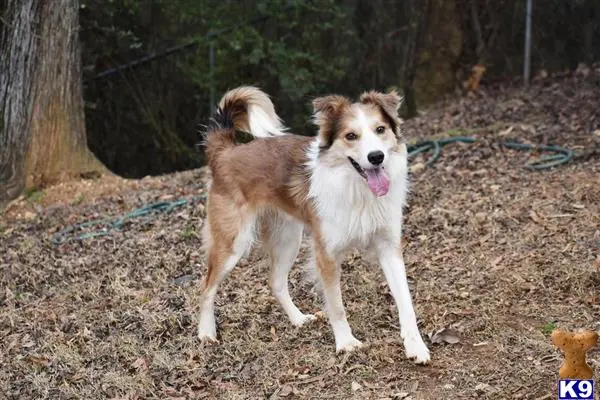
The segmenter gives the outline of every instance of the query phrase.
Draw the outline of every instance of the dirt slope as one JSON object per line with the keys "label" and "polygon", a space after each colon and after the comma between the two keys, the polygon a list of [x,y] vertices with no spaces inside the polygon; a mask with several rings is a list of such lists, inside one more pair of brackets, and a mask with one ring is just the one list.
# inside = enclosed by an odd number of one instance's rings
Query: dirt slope
{"label": "dirt slope", "polygon": [[[600,329],[600,257],[600,72],[583,77],[565,77],[535,84],[531,89],[494,88],[468,99],[453,98],[404,125],[408,138],[475,133],[480,140],[475,144],[446,146],[437,164],[423,170],[420,158],[413,161],[412,191],[405,224],[406,260],[420,326],[426,336],[448,327],[456,332],[459,343],[431,344],[432,365],[416,366],[404,358],[394,303],[379,267],[362,262],[358,253],[344,264],[343,292],[351,326],[368,347],[352,355],[335,355],[332,332],[324,318],[303,329],[292,328],[266,287],[266,262],[259,253],[241,263],[222,287],[217,301],[220,346],[201,347],[195,337],[195,319],[199,299],[198,284],[204,270],[198,235],[205,213],[199,196],[205,192],[206,172],[199,170],[136,181],[107,178],[66,184],[35,193],[13,204],[0,220],[0,398],[192,398],[253,399],[258,398],[393,399],[554,399],[557,373],[562,357],[550,342],[548,332],[555,327]],[[53,246],[51,236],[69,224],[123,214],[150,202],[191,199],[172,212],[133,220],[111,235]],[[571,164],[543,172],[530,172],[521,167],[530,154],[502,148],[499,143],[511,137],[566,146],[578,152]],[[320,300],[303,280],[300,268],[294,268],[291,293],[303,311],[319,312]],[[600,351],[591,351],[589,364],[600,371]]]}

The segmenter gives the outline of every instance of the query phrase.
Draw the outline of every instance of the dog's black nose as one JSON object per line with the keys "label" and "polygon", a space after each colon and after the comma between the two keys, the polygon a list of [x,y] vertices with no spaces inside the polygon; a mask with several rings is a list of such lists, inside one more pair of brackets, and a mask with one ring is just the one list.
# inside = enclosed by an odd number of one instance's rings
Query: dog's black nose
{"label": "dog's black nose", "polygon": [[384,158],[385,157],[383,152],[378,150],[379,151],[373,151],[369,153],[368,153],[367,157],[369,162],[374,165],[379,165],[383,162]]}

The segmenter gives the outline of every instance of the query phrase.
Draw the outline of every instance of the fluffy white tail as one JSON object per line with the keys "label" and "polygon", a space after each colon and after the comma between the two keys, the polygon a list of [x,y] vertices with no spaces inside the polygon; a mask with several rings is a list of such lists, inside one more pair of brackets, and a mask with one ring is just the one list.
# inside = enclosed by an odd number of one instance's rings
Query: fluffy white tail
{"label": "fluffy white tail", "polygon": [[266,137],[284,135],[287,129],[275,111],[274,106],[268,95],[256,87],[248,86],[242,86],[227,92],[220,101],[219,106],[226,114],[230,112],[236,129],[250,134],[256,137]]}

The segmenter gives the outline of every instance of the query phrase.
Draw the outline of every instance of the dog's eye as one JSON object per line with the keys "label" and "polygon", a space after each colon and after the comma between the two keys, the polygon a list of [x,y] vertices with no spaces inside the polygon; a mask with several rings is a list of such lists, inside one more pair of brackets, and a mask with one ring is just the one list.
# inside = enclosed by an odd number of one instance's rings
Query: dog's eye
{"label": "dog's eye", "polygon": [[376,132],[379,134],[381,134],[385,132],[385,128],[384,126],[380,126],[376,128]]}
{"label": "dog's eye", "polygon": [[345,134],[346,141],[347,140],[352,141],[357,139],[358,138],[356,134],[352,132]]}

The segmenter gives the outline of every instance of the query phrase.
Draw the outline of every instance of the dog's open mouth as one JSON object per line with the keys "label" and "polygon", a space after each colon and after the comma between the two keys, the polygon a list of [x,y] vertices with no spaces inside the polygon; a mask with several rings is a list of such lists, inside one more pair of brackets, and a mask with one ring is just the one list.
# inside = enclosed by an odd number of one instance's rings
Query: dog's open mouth
{"label": "dog's open mouth", "polygon": [[372,192],[377,196],[382,196],[386,194],[389,190],[390,183],[389,176],[387,172],[384,168],[379,166],[370,168],[363,169],[352,157],[348,157],[349,161],[358,173],[366,180],[369,187]]}

